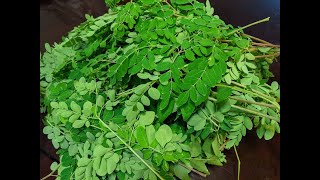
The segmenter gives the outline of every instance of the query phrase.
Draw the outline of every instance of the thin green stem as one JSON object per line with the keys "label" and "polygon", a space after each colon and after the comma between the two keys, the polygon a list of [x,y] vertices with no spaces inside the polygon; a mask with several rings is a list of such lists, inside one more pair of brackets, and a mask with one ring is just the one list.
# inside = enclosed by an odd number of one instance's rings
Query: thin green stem
{"label": "thin green stem", "polygon": [[202,110],[204,109],[200,109],[207,118],[208,119],[216,126],[218,127],[218,125],[210,118],[212,117],[207,116],[207,114]]}
{"label": "thin green stem", "polygon": [[50,123],[51,122],[47,120],[46,122],[53,128],[57,129],[61,134],[65,135],[65,133],[55,126],[54,126]]}
{"label": "thin green stem", "polygon": [[246,36],[258,42],[252,42],[252,45],[262,46],[267,47],[271,47],[280,48],[280,45],[276,45],[264,40],[250,35],[243,33],[242,34],[242,35]]}
{"label": "thin green stem", "polygon": [[240,180],[240,168],[241,162],[239,157],[235,146],[233,146],[235,151],[236,156],[238,161],[238,180]]}
{"label": "thin green stem", "polygon": [[236,109],[240,110],[253,114],[263,117],[274,120],[280,123],[280,119],[264,114],[256,111],[245,108],[239,106],[233,105],[230,106]]}
{"label": "thin green stem", "polygon": [[223,151],[225,147],[225,145],[226,145],[228,141],[231,141],[229,139],[225,141],[220,147],[220,151]]}
{"label": "thin green stem", "polygon": [[231,86],[222,84],[218,84],[215,86],[222,87],[227,87],[237,91],[250,94],[254,96],[257,96],[269,102],[274,105],[277,109],[278,110],[280,110],[280,107],[278,103],[274,101],[269,99],[270,98],[272,97],[264,97],[266,96],[260,93],[254,92],[253,92],[243,89],[236,87]]}
{"label": "thin green stem", "polygon": [[252,42],[252,45],[260,46],[265,47],[269,47],[280,48],[280,46],[279,45],[269,44],[260,43]]}
{"label": "thin green stem", "polygon": [[273,108],[277,108],[273,105],[264,103],[251,101],[246,100],[235,97],[229,97],[232,99],[242,102],[246,103],[253,104],[266,107]]}
{"label": "thin green stem", "polygon": [[165,179],[157,172],[142,158],[136,153],[132,147],[131,147],[115,132],[105,123],[98,117],[97,117],[99,121],[100,121],[102,125],[115,135],[131,152],[141,161],[160,179],[163,180]]}
{"label": "thin green stem", "polygon": [[[121,97],[126,96],[130,94],[134,93],[135,88],[133,88],[127,91],[125,91],[126,93],[123,92],[118,94],[118,97],[115,101],[119,99]],[[148,86],[151,86],[157,81],[154,81],[146,83],[150,85]]]}
{"label": "thin green stem", "polygon": [[125,92],[119,93],[117,99],[115,101],[120,99],[122,97],[132,94],[134,91],[134,87],[133,89],[129,89],[131,90]]}
{"label": "thin green stem", "polygon": [[[276,45],[268,43],[263,43],[251,42],[251,44],[256,46],[263,47],[279,48],[280,48],[280,45]],[[220,40],[220,42],[227,43],[232,42],[232,40]],[[251,52],[257,49],[256,48],[257,47],[252,47],[255,48],[250,51],[248,52]]]}
{"label": "thin green stem", "polygon": [[127,90],[117,94],[117,96],[122,96],[124,94],[132,92],[134,89],[134,88]]}
{"label": "thin green stem", "polygon": [[[275,100],[273,97],[269,96],[266,95],[254,89],[251,89],[252,91],[262,96],[271,100]],[[231,81],[231,83],[235,85],[243,88],[248,88],[246,86],[241,84],[234,81]]]}
{"label": "thin green stem", "polygon": [[188,160],[192,159],[197,160],[204,160],[202,161],[207,160],[212,160],[208,158],[203,159],[201,158],[182,158],[184,159],[188,159]]}
{"label": "thin green stem", "polygon": [[178,162],[179,165],[189,170],[190,170],[203,177],[206,177],[207,175],[192,168],[185,165],[180,162]]}
{"label": "thin green stem", "polygon": [[246,88],[246,86],[241,84],[234,81],[231,81],[231,83],[240,87],[245,88]]}
{"label": "thin green stem", "polygon": [[90,125],[90,126],[98,129],[102,131],[105,131],[103,129],[99,127],[94,125]]}
{"label": "thin green stem", "polygon": [[149,148],[155,152],[160,153],[158,154],[163,154],[163,153],[157,150],[152,147],[149,146],[148,148]]}
{"label": "thin green stem", "polygon": [[52,176],[55,172],[56,170],[57,172],[58,168],[62,165],[60,164],[55,168],[57,169],[55,169],[50,173],[44,177],[40,179],[43,180],[44,180]]}
{"label": "thin green stem", "polygon": [[[280,123],[280,119],[278,119],[274,117],[261,113],[256,111],[245,108],[235,105],[231,105],[231,107],[232,107],[239,110],[252,114],[253,114],[263,117],[274,120]],[[214,102],[218,102],[216,101],[218,100],[212,97],[208,97],[208,99]]]}
{"label": "thin green stem", "polygon": [[165,3],[172,8],[172,11],[173,9],[176,13],[176,9],[166,0],[163,0],[165,1],[161,1]]}
{"label": "thin green stem", "polygon": [[228,35],[230,35],[240,31],[249,27],[256,25],[260,23],[266,22],[270,20],[270,17],[267,17],[267,18],[254,22],[247,25],[234,30],[234,31],[229,32]]}
{"label": "thin green stem", "polygon": [[[273,105],[259,102],[244,100],[246,99],[242,99],[232,96],[228,97],[231,99],[232,99],[242,102],[251,104],[255,104],[261,106],[273,108],[275,108],[275,106]],[[212,94],[216,95],[217,93],[218,92],[214,92],[213,90]]]}
{"label": "thin green stem", "polygon": [[272,44],[271,43],[261,39],[254,36],[249,35],[244,33],[241,34],[245,36],[246,36],[252,39],[262,43],[267,44],[274,45]]}
{"label": "thin green stem", "polygon": [[121,147],[123,148],[114,149],[113,151],[115,152],[123,149],[127,149],[127,147]]}
{"label": "thin green stem", "polygon": [[255,56],[255,58],[259,58],[272,57],[277,57],[281,54],[279,52],[277,53],[269,54],[263,55]]}
{"label": "thin green stem", "polygon": [[131,140],[133,135],[134,129],[133,127],[131,133],[129,140],[129,145],[131,145]]}

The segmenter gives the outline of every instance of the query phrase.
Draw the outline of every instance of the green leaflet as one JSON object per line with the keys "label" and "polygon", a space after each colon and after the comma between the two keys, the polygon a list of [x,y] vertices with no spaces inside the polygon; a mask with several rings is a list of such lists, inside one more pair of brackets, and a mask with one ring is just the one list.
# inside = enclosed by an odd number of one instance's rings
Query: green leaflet
{"label": "green leaflet", "polygon": [[173,136],[171,128],[167,125],[163,124],[165,125],[160,126],[160,127],[157,131],[156,130],[155,137],[159,144],[163,147],[172,139],[172,134]]}
{"label": "green leaflet", "polygon": [[[70,105],[71,109],[72,110],[77,113],[81,113],[81,108],[76,102],[72,101]],[[56,105],[55,107],[57,107]]]}
{"label": "green leaflet", "polygon": [[141,97],[141,101],[145,106],[149,106],[150,104],[150,102],[149,98],[144,95]]}
{"label": "green leaflet", "polygon": [[273,128],[269,128],[271,129],[267,129],[264,134],[264,138],[265,140],[269,140],[272,139],[273,135],[274,137],[275,131]]}
{"label": "green leaflet", "polygon": [[154,122],[155,116],[155,112],[151,111],[146,111],[145,113],[140,115],[139,122],[140,125],[148,125],[152,124],[153,120]]}
{"label": "green leaflet", "polygon": [[146,148],[148,147],[148,141],[146,133],[145,128],[141,126],[140,126],[136,128],[135,132],[135,136],[138,142],[141,147]]}
{"label": "green leaflet", "polygon": [[155,88],[151,87],[148,91],[148,94],[152,99],[157,100],[160,98],[160,94],[159,90],[158,90]]}
{"label": "green leaflet", "polygon": [[155,131],[156,133],[154,126],[152,125],[148,125],[150,126],[146,126],[146,134],[148,141],[149,144],[152,144],[155,139]]}
{"label": "green leaflet", "polygon": [[111,157],[107,159],[107,173],[110,174],[114,171],[116,167],[118,162],[119,162],[119,155],[116,153],[114,153]]}
{"label": "green leaflet", "polygon": [[155,69],[158,71],[164,71],[170,69],[170,66],[173,64],[170,62],[161,62],[159,63],[158,63]]}
{"label": "green leaflet", "polygon": [[194,114],[190,119],[188,122],[188,125],[193,126],[194,126],[194,130],[197,131],[198,131],[204,128],[204,127],[206,123],[206,119],[202,117],[197,114]]}
{"label": "green leaflet", "polygon": [[181,112],[184,120],[185,119],[189,119],[190,117],[193,113],[195,109],[195,105],[190,101],[189,101],[181,107]]}
{"label": "green leaflet", "polygon": [[245,56],[246,59],[250,60],[254,60],[255,58],[255,56],[254,55],[250,53],[246,53]]}
{"label": "green leaflet", "polygon": [[76,128],[80,128],[83,127],[86,122],[86,120],[78,120],[74,121],[74,123],[72,125],[72,127]]}
{"label": "green leaflet", "polygon": [[190,163],[192,167],[204,173],[209,174],[209,172],[205,164],[205,161],[202,160],[190,159]]}
{"label": "green leaflet", "polygon": [[212,148],[215,155],[218,156],[221,154],[220,149],[220,145],[218,141],[218,140],[217,136],[212,142]]}
{"label": "green leaflet", "polygon": [[212,165],[219,166],[223,166],[223,165],[220,160],[217,156],[213,155],[212,158],[211,156],[209,160],[207,160],[207,163]]}
{"label": "green leaflet", "polygon": [[187,102],[189,98],[189,92],[187,91],[183,93],[182,93],[179,95],[177,100],[176,103],[178,107],[181,106]]}
{"label": "green leaflet", "polygon": [[212,140],[213,142],[212,138],[206,138],[203,144],[202,149],[206,156],[209,157],[213,156],[213,153]]}
{"label": "green leaflet", "polygon": [[195,56],[192,50],[189,49],[185,51],[185,55],[188,60],[193,61],[195,60]]}
{"label": "green leaflet", "polygon": [[211,7],[210,2],[211,1],[207,0],[206,3],[206,9],[207,15],[213,15],[214,11],[215,10]]}
{"label": "green leaflet", "polygon": [[157,113],[158,111],[159,122],[161,123],[171,114],[172,114],[173,111],[175,106],[175,101],[171,98],[169,99],[168,100],[168,106],[161,110],[160,108],[162,107],[158,106],[158,110]]}
{"label": "green leaflet", "polygon": [[101,145],[97,145],[94,150],[93,152],[93,156],[97,157],[101,157],[102,156],[108,152],[111,151],[111,148],[105,148],[105,147]]}
{"label": "green leaflet", "polygon": [[243,122],[244,122],[245,127],[249,130],[251,130],[253,126],[253,124],[251,120],[249,119],[251,118],[245,117]]}
{"label": "green leaflet", "polygon": [[232,89],[223,87],[222,88],[218,88],[217,95],[217,100],[220,101],[226,100],[232,93]]}
{"label": "green leaflet", "polygon": [[142,84],[138,86],[137,86],[134,91],[134,93],[140,95],[144,92],[145,92],[145,91],[148,86],[147,84]]}
{"label": "green leaflet", "polygon": [[182,180],[190,180],[190,179],[189,175],[188,175],[191,171],[184,167],[180,165],[176,165],[173,167],[174,171],[173,169],[175,176],[176,176]]}
{"label": "green leaflet", "polygon": [[201,153],[202,151],[200,142],[197,138],[197,140],[195,140],[189,144],[189,150],[192,158],[193,157],[198,157]]}

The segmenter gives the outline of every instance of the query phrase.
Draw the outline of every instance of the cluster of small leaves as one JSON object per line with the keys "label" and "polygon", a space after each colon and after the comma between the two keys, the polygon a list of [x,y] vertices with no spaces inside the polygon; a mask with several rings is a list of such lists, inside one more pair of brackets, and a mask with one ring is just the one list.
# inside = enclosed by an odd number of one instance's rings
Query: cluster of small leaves
{"label": "cluster of small leaves", "polygon": [[217,16],[208,1],[204,4],[191,0],[173,0],[169,3],[161,0],[140,0],[116,6],[119,1],[105,1],[111,8],[107,14],[96,18],[86,15],[87,21],[72,30],[59,44],[55,43],[52,47],[46,44],[46,51],[40,58],[41,110],[46,112],[44,132],[52,142],[60,157],[60,164],[52,163],[51,170],[58,170],[57,180],[142,179],[190,179],[189,174],[191,170],[209,174],[207,164],[222,166],[226,160],[223,150],[238,145],[248,130],[256,129],[258,137],[268,140],[274,136],[275,132],[280,133],[280,97],[278,82],[267,83],[272,74],[269,70],[269,66],[275,58],[271,55],[279,52],[279,48],[254,45],[252,40],[241,31],[231,33],[238,29],[227,24]]}

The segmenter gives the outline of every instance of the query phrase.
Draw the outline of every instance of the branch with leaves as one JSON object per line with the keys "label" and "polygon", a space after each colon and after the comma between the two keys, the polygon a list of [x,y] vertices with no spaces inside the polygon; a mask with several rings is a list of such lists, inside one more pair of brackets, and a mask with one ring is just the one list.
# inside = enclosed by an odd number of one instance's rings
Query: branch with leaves
{"label": "branch with leaves", "polygon": [[208,165],[223,166],[226,160],[223,150],[238,146],[247,131],[255,129],[259,138],[271,139],[275,133],[280,133],[280,91],[278,82],[267,83],[272,74],[269,70],[270,64],[279,56],[280,46],[246,34],[242,31],[256,24],[268,21],[269,17],[243,27],[233,28],[215,15],[209,1],[203,4],[193,0],[173,0],[169,2],[160,0],[139,0],[129,2],[123,5],[116,5],[121,1],[106,1],[110,9],[108,13],[96,18],[86,14],[86,21],[76,27],[60,42],[51,46],[46,44],[46,52],[40,55],[40,70],[41,110],[46,111],[44,132],[52,142],[60,158],[59,166],[54,165],[57,169],[57,180],[100,179],[190,179],[189,173],[194,172],[204,177],[209,174]]}

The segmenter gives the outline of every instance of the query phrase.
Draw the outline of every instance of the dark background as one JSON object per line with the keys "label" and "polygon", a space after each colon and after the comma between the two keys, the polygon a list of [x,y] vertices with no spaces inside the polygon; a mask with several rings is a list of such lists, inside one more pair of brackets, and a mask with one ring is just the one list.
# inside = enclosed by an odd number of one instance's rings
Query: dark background
{"label": "dark background", "polygon": [[[214,13],[218,15],[227,23],[237,26],[243,26],[266,17],[271,17],[270,21],[266,23],[257,25],[245,30],[246,33],[260,38],[276,44],[280,44],[280,0],[210,0],[215,10]],[[40,0],[40,49],[42,53],[44,49],[44,43],[48,42],[50,44],[60,41],[62,36],[66,35],[68,32],[85,20],[84,16],[86,13],[96,17],[105,13],[107,10],[103,0]],[[271,141],[259,140],[254,130],[245,136],[238,147],[238,151],[241,162],[241,180],[280,180],[280,135],[277,134]],[[42,120],[40,116],[40,178],[50,173],[50,165],[53,161],[57,161],[58,157],[51,143],[42,132],[43,125]],[[206,179],[219,180],[235,180],[237,177],[237,160],[232,148],[231,150],[226,152],[227,158],[227,163],[222,167],[209,167],[211,174]],[[275,74],[275,78],[280,84],[280,60],[271,66],[271,70]],[[192,174],[193,179],[204,179],[197,176]],[[206,2],[203,0],[198,0],[201,2]]]}

